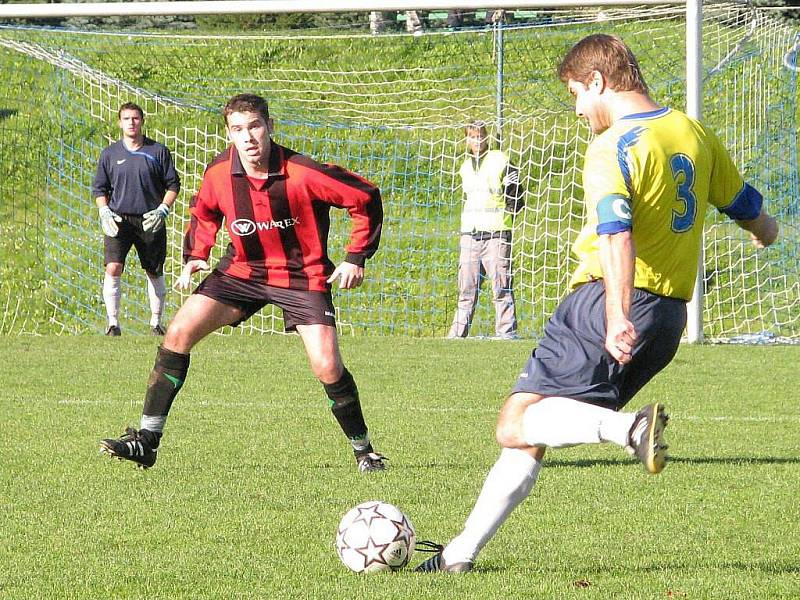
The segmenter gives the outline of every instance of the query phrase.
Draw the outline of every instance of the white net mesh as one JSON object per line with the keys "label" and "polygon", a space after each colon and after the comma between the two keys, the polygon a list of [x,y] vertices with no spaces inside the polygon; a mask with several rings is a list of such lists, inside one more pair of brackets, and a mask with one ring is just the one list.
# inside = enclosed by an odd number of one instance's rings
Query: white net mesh
{"label": "white net mesh", "polygon": [[[276,123],[275,141],[323,161],[340,164],[373,180],[383,191],[386,215],[381,249],[367,267],[367,283],[359,289],[334,295],[342,331],[440,336],[447,332],[455,310],[461,192],[458,168],[464,156],[463,124],[477,118],[487,121],[497,144],[520,170],[526,205],[514,222],[512,257],[520,335],[537,336],[566,288],[574,262],[569,250],[582,218],[580,171],[590,132],[573,115],[570,99],[554,72],[565,51],[582,36],[600,30],[621,35],[637,54],[656,101],[681,109],[685,103],[685,20],[682,7],[541,11],[533,22],[486,31],[482,28],[414,37],[408,35],[212,36],[90,32],[0,27],[0,61],[5,97],[0,98],[0,157],[14,164],[17,177],[0,184],[4,210],[14,211],[11,238],[31,265],[25,270],[3,267],[0,332],[97,329],[103,326],[101,236],[89,188],[100,149],[117,138],[116,111],[122,102],[135,101],[147,112],[146,134],[171,148],[184,186],[170,222],[167,282],[177,279],[188,203],[209,161],[226,146],[219,109],[231,95],[247,90],[265,95]],[[764,332],[794,341],[800,337],[800,272],[797,229],[797,90],[794,66],[796,31],[774,17],[739,5],[706,5],[703,24],[704,119],[719,133],[748,180],[761,190],[783,227],[783,239],[767,251],[755,252],[742,232],[714,213],[707,220],[704,325],[708,337],[728,339]],[[123,319],[147,329],[148,311],[144,276],[132,256],[123,279]],[[282,331],[281,313],[268,307],[240,328],[242,332]],[[350,224],[345,215],[334,215],[330,247],[335,262],[342,259]],[[493,335],[495,314],[485,288],[471,333]],[[175,291],[169,296],[170,312],[184,300]],[[38,139],[25,140],[25,127],[34,128]],[[219,257],[228,241],[221,238],[215,253]],[[29,155],[17,161],[20,143]]]}

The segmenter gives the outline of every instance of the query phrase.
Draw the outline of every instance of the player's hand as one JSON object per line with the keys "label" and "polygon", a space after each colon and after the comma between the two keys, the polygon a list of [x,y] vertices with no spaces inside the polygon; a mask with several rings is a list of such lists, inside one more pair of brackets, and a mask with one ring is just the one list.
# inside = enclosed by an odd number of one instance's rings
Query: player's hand
{"label": "player's hand", "polygon": [[195,259],[189,261],[185,264],[179,277],[174,285],[175,288],[179,290],[186,290],[192,285],[192,275],[198,271],[206,271],[210,269],[208,264],[205,260]]}
{"label": "player's hand", "polygon": [[117,223],[122,221],[122,218],[111,210],[107,205],[99,207],[99,216],[104,234],[110,237],[116,237],[119,231]]}
{"label": "player's hand", "polygon": [[163,226],[165,220],[169,213],[170,209],[166,204],[162,203],[155,209],[143,214],[142,226],[145,232],[158,232]]}
{"label": "player's hand", "polygon": [[630,362],[637,335],[633,325],[627,318],[621,317],[617,319],[610,319],[608,323],[605,348],[617,362],[623,365]]}
{"label": "player's hand", "polygon": [[345,261],[338,265],[326,282],[333,284],[338,277],[340,289],[350,289],[358,287],[362,284],[364,277],[364,268],[362,267]]}
{"label": "player's hand", "polygon": [[769,246],[777,240],[779,229],[777,221],[773,216],[766,216],[760,221],[760,226],[756,231],[752,231],[750,235],[753,245],[757,248],[761,249]]}

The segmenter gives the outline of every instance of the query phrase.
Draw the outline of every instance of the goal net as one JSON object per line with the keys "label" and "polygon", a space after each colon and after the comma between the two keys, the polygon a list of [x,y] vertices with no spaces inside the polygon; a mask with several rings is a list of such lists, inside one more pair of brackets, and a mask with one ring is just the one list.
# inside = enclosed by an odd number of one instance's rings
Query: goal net
{"label": "goal net", "polygon": [[[477,118],[487,122],[496,144],[518,168],[526,202],[513,224],[512,261],[519,334],[536,337],[567,288],[575,262],[569,250],[582,221],[581,166],[591,132],[574,116],[571,99],[554,73],[561,57],[584,34],[601,31],[620,35],[637,55],[656,101],[682,110],[685,105],[685,15],[682,6],[539,10],[492,27],[468,27],[454,32],[430,28],[420,37],[397,32],[371,36],[366,21],[338,30],[314,30],[303,35],[199,35],[0,26],[0,224],[0,333],[100,330],[106,324],[102,293],[102,237],[90,188],[100,150],[120,136],[115,117],[122,102],[134,101],[146,110],[145,134],[171,148],[184,188],[169,219],[166,277],[170,286],[180,274],[182,241],[191,196],[198,188],[206,165],[227,145],[219,109],[234,93],[255,92],[267,97],[276,126],[274,140],[321,161],[338,164],[370,178],[383,191],[385,218],[381,249],[367,265],[363,287],[333,294],[342,333],[444,336],[456,308],[461,194],[458,171],[465,154],[464,124]],[[782,239],[768,250],[754,251],[745,233],[714,212],[706,216],[703,323],[706,337],[730,341],[756,335],[796,341],[800,338],[800,240],[798,236],[796,30],[777,17],[739,4],[710,4],[703,12],[703,120],[719,133],[747,180],[760,189],[782,225]],[[144,275],[132,252],[123,279],[122,322],[127,331],[148,331],[149,312]],[[334,263],[343,260],[350,224],[345,211],[333,211],[329,247]],[[471,334],[490,336],[495,332],[490,284],[485,282]],[[235,332],[279,332],[284,329],[280,312],[268,306]],[[168,318],[186,297],[170,291]],[[211,259],[220,258],[228,242],[222,235]]]}

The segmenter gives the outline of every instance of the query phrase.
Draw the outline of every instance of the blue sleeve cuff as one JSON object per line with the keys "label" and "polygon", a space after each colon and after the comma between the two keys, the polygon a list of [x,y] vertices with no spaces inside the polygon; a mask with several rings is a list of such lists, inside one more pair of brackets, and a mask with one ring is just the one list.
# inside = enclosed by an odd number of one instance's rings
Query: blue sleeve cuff
{"label": "blue sleeve cuff", "polygon": [[732,201],[727,207],[718,210],[732,219],[737,220],[749,220],[754,219],[760,215],[763,202],[763,198],[760,192],[745,182],[742,188]]}
{"label": "blue sleeve cuff", "polygon": [[625,231],[633,230],[630,222],[615,221],[598,225],[596,231],[598,235],[611,235]]}

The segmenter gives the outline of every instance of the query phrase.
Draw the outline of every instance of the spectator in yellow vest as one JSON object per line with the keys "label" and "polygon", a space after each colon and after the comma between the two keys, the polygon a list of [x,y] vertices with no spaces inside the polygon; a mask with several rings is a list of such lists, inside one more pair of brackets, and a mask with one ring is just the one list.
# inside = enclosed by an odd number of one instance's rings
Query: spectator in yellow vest
{"label": "spectator in yellow vest", "polygon": [[456,313],[447,337],[452,338],[466,337],[471,326],[483,278],[490,280],[495,310],[495,333],[497,337],[511,339],[517,336],[517,325],[512,284],[511,261],[511,243],[513,218],[524,206],[524,191],[519,182],[519,171],[510,164],[508,156],[500,150],[490,150],[488,131],[484,121],[473,121],[466,126],[466,157],[459,171],[463,192],[464,204],[461,216],[458,280],[459,295]]}

